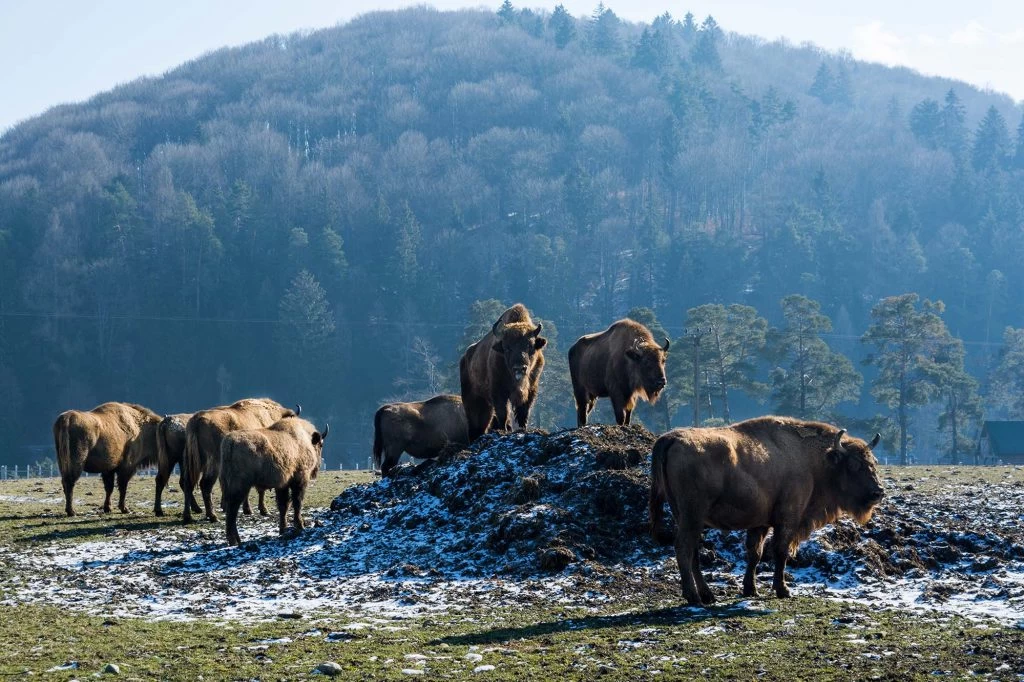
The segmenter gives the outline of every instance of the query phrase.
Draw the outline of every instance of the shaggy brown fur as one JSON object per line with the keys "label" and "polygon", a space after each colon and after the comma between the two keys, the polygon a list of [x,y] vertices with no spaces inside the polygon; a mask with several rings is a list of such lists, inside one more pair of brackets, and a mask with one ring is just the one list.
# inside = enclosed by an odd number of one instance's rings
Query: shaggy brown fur
{"label": "shaggy brown fur", "polygon": [[309,421],[296,417],[286,417],[266,428],[232,432],[224,436],[220,445],[221,473],[220,481],[226,517],[227,537],[229,545],[241,544],[237,524],[239,508],[253,486],[275,490],[278,509],[280,534],[284,535],[287,530],[286,518],[290,495],[293,508],[295,529],[300,532],[304,527],[300,512],[306,488],[311,479],[315,479],[321,463],[323,442],[329,430],[328,425],[321,435]]}
{"label": "shaggy brown fur", "polygon": [[539,379],[544,366],[543,349],[548,341],[540,335],[542,324],[534,324],[527,309],[521,304],[517,304],[502,313],[491,329],[481,340],[467,348],[460,361],[461,394],[467,418],[469,440],[472,441],[490,429],[511,430],[510,405],[516,422],[520,429],[526,429],[530,411],[537,397]]}
{"label": "shaggy brown fur", "polygon": [[[157,447],[158,451],[154,514],[158,516],[163,516],[162,501],[162,493],[169,480],[175,466],[181,464],[184,454],[186,442],[186,424],[193,414],[189,413],[183,413],[165,416],[158,425],[157,440]],[[201,511],[198,505],[193,501],[193,512]]]}
{"label": "shaggy brown fur", "polygon": [[748,562],[744,582],[743,596],[756,595],[754,577],[769,527],[774,529],[775,569],[773,587],[779,597],[789,596],[784,574],[788,555],[814,531],[846,513],[865,524],[884,495],[871,448],[878,444],[878,435],[869,443],[857,438],[843,438],[845,431],[824,423],[769,416],[744,421],[728,427],[677,429],[661,436],[653,447],[650,513],[652,533],[659,526],[666,498],[677,523],[675,546],[684,597],[693,606],[714,601],[699,568],[699,547],[704,526],[728,530],[748,530],[746,544]]}
{"label": "shaggy brown fur", "polygon": [[111,497],[116,476],[119,493],[119,510],[127,514],[125,499],[128,482],[138,469],[155,461],[157,456],[156,435],[160,417],[149,409],[135,404],[109,402],[100,405],[87,412],[72,410],[60,414],[54,423],[53,430],[57,461],[61,473],[67,516],[74,516],[73,501],[73,489],[82,472],[101,473],[105,489],[104,512],[111,512]]}
{"label": "shaggy brown fur", "polygon": [[374,466],[379,467],[382,476],[386,476],[398,462],[403,452],[408,452],[413,458],[424,459],[434,458],[449,445],[465,445],[469,443],[466,417],[461,397],[454,395],[438,395],[426,401],[387,404],[377,410],[374,420],[374,443],[373,450]]}
{"label": "shaggy brown fur", "polygon": [[568,352],[569,365],[577,411],[577,426],[585,426],[598,397],[610,397],[617,425],[629,425],[638,397],[654,403],[666,384],[665,364],[670,342],[666,337],[664,346],[658,346],[649,330],[643,324],[624,318],[614,323],[605,331],[580,337]]}
{"label": "shaggy brown fur", "polygon": [[195,502],[194,491],[196,484],[200,486],[207,518],[212,521],[219,520],[213,509],[212,490],[220,475],[220,444],[225,434],[237,430],[264,428],[285,417],[297,416],[296,412],[268,398],[243,399],[229,406],[215,408],[195,413],[189,420],[186,427],[186,446],[182,466],[181,482],[186,496],[183,519],[186,524],[192,521],[191,512]]}

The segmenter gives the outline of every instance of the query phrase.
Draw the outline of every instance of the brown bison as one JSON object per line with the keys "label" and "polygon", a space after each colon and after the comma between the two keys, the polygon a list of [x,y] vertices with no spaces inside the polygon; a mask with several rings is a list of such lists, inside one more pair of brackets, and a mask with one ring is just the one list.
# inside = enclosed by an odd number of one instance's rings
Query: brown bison
{"label": "brown bison", "polygon": [[816,529],[830,523],[845,513],[865,524],[884,495],[872,450],[881,436],[876,434],[870,443],[857,438],[844,437],[846,431],[827,424],[780,417],[760,417],[726,427],[677,429],[661,436],[653,446],[650,515],[652,532],[659,526],[666,498],[676,521],[675,549],[685,598],[691,606],[715,601],[699,567],[699,550],[703,529],[708,526],[725,530],[746,530],[747,565],[743,587],[744,597],[756,596],[755,573],[769,528],[774,529],[774,591],[780,597],[790,596],[785,581],[785,564],[791,552]]}
{"label": "brown bison", "polygon": [[432,459],[449,445],[465,445],[469,443],[467,421],[462,399],[455,395],[439,395],[425,401],[386,404],[378,409],[374,418],[374,435],[373,456],[374,466],[379,467],[382,476],[386,476],[398,462],[403,452],[408,452],[412,457],[420,459]]}
{"label": "brown bison", "polygon": [[315,479],[321,464],[323,443],[329,432],[329,424],[321,434],[309,421],[292,416],[276,422],[267,428],[235,431],[224,435],[220,445],[221,474],[220,481],[226,517],[227,540],[230,545],[240,544],[237,522],[239,508],[252,487],[274,488],[279,512],[279,528],[282,536],[288,531],[286,519],[290,495],[294,514],[294,525],[297,532],[303,529],[301,510],[306,487],[311,479]]}
{"label": "brown bison", "polygon": [[298,416],[301,406],[294,411],[268,398],[243,399],[231,405],[197,412],[189,420],[186,426],[186,445],[181,472],[181,482],[186,498],[183,516],[184,523],[192,522],[192,508],[195,504],[194,488],[199,483],[207,518],[212,521],[219,520],[213,510],[212,491],[220,472],[220,443],[225,434],[232,431],[264,428],[283,418]]}
{"label": "brown bison", "polygon": [[666,384],[665,362],[671,342],[666,338],[663,346],[658,346],[646,326],[629,319],[614,322],[606,331],[581,336],[569,350],[568,354],[570,371],[577,411],[577,426],[585,426],[598,397],[610,397],[617,425],[629,425],[638,396],[653,404]]}
{"label": "brown bison", "polygon": [[[183,413],[165,416],[158,425],[157,440],[157,469],[154,514],[158,516],[163,516],[162,501],[162,493],[176,465],[181,465],[186,443],[186,425],[192,413]],[[193,499],[191,503],[193,512],[200,512],[200,508]]]}
{"label": "brown bison", "polygon": [[73,500],[73,489],[82,472],[101,473],[105,491],[104,512],[111,512],[111,499],[116,475],[119,492],[119,510],[127,514],[125,499],[128,482],[138,469],[155,461],[157,456],[156,436],[160,417],[149,409],[135,404],[109,402],[100,405],[87,412],[72,410],[60,414],[53,425],[56,454],[66,502],[66,514],[74,517]]}
{"label": "brown bison", "polygon": [[527,309],[521,304],[517,304],[502,313],[489,332],[479,341],[468,347],[460,360],[461,393],[468,424],[468,437],[471,442],[490,429],[511,430],[509,410],[510,404],[517,424],[522,430],[526,427],[531,409],[537,397],[539,379],[544,366],[543,349],[548,340],[540,336],[542,324],[534,324]]}

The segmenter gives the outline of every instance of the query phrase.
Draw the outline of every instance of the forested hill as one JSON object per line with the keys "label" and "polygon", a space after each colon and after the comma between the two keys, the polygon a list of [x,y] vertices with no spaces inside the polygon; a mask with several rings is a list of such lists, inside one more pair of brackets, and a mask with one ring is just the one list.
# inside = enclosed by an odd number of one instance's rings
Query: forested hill
{"label": "forested hill", "polygon": [[[981,383],[987,414],[1018,409],[989,386],[1006,325],[1022,325],[1024,272],[1024,127],[1011,99],[955,82],[855,61],[846,56],[729,34],[713,21],[663,16],[648,26],[621,22],[610,8],[576,20],[560,9],[533,12],[506,5],[498,12],[412,10],[365,15],[343,26],[213,52],[157,78],[142,79],[21,123],[0,138],[0,437],[4,461],[37,457],[58,411],[127,399],[167,412],[189,411],[248,395],[268,394],[332,422],[333,460],[366,461],[373,410],[385,398],[418,397],[458,385],[451,369],[461,349],[492,322],[500,305],[523,300],[545,324],[549,360],[537,423],[570,424],[573,412],[563,352],[579,334],[600,329],[636,307],[650,307],[675,340],[685,324],[712,323],[721,309],[688,310],[708,303],[745,304],[774,326],[783,325],[782,297],[796,293],[818,302],[832,323],[815,328],[833,351],[850,356],[845,393],[823,398],[809,414],[893,414],[891,395],[872,390],[873,366],[862,385],[855,376],[869,347],[856,342],[874,321],[871,310],[883,297],[910,292],[947,304],[940,319],[967,344],[967,366]],[[702,419],[792,406],[780,336],[736,307],[725,310],[745,325],[732,365],[705,362]],[[681,340],[665,407],[674,423],[689,424],[692,380]],[[934,415],[918,417],[917,437],[936,431]],[[919,404],[941,404],[939,390]]]}

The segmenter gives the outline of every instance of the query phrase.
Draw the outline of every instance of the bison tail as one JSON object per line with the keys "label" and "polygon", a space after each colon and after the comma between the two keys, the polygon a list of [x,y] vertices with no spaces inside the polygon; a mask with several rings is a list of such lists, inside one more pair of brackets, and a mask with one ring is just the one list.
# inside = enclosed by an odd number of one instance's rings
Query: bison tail
{"label": "bison tail", "polygon": [[166,439],[168,424],[167,420],[165,419],[158,424],[156,438],[157,443],[156,446],[158,470],[162,472],[168,469],[169,454]]}
{"label": "bison tail", "polygon": [[54,426],[54,431],[55,451],[59,471],[64,474],[73,470],[71,459],[70,434],[69,435],[70,419],[67,415],[60,415],[57,420]]}
{"label": "bison tail", "polygon": [[382,462],[383,446],[381,428],[381,420],[385,408],[381,407],[376,411],[374,419],[374,432],[373,455],[373,465],[375,469],[380,469]]}
{"label": "bison tail", "polygon": [[192,427],[191,422],[187,428],[186,441],[186,445],[181,464],[181,475],[182,483],[186,485],[189,489],[193,489],[198,481],[203,469],[200,452],[200,446],[198,440],[198,429]]}
{"label": "bison tail", "polygon": [[667,499],[666,480],[666,471],[667,451],[670,441],[660,437],[652,449],[651,472],[651,484],[649,506],[649,526],[652,537],[657,541],[659,537],[658,533],[663,519],[664,505]]}

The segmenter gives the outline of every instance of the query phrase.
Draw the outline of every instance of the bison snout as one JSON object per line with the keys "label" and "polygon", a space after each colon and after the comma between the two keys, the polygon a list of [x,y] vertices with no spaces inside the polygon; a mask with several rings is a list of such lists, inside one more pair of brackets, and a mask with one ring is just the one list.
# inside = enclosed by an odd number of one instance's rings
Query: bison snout
{"label": "bison snout", "polygon": [[869,501],[873,504],[877,504],[883,499],[885,494],[883,488],[877,488],[876,490],[872,491],[869,497]]}
{"label": "bison snout", "polygon": [[517,382],[522,380],[526,374],[526,367],[516,367],[513,371],[513,375]]}

